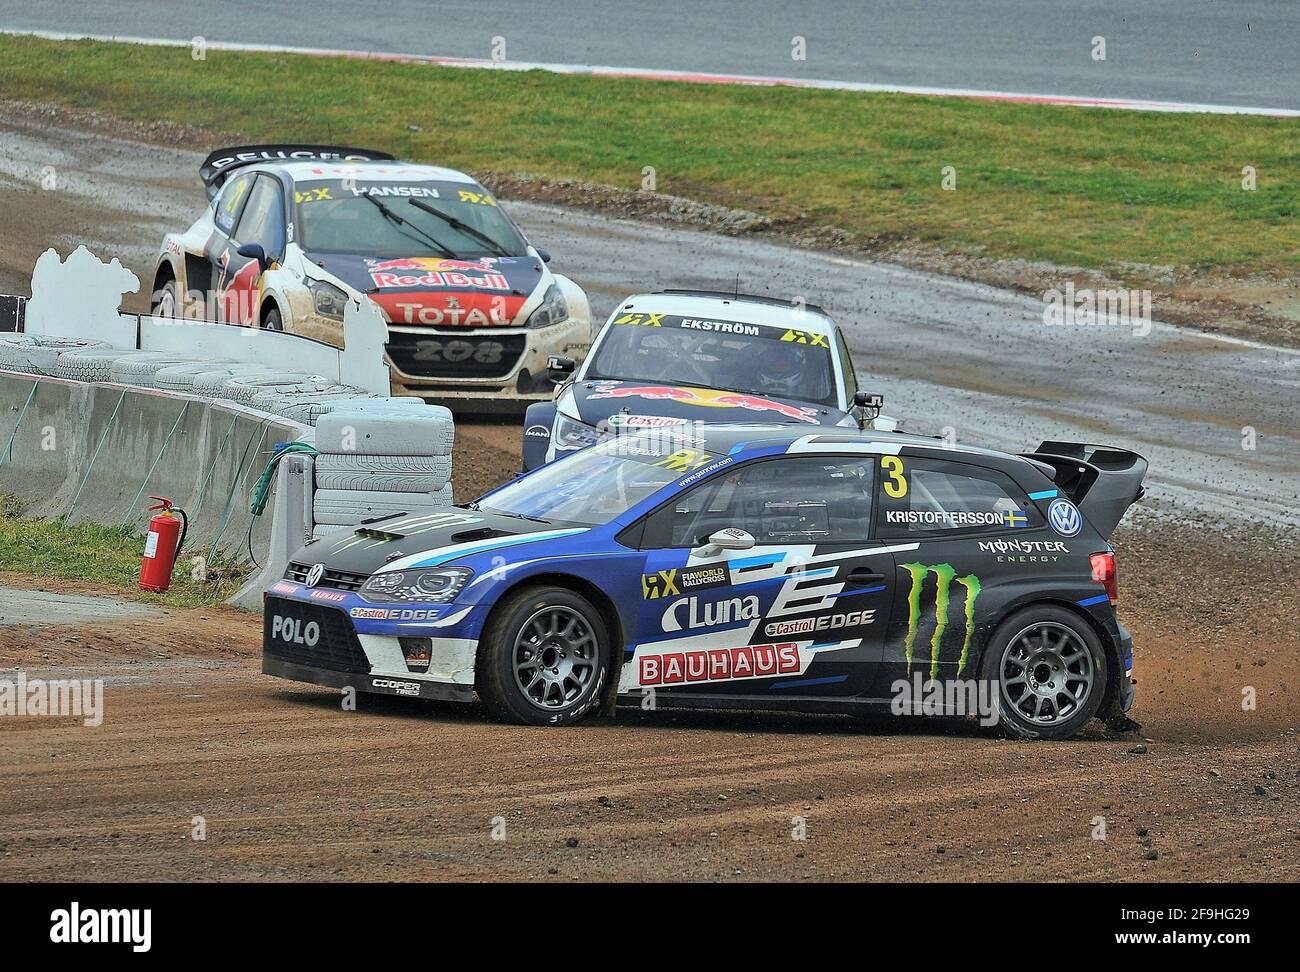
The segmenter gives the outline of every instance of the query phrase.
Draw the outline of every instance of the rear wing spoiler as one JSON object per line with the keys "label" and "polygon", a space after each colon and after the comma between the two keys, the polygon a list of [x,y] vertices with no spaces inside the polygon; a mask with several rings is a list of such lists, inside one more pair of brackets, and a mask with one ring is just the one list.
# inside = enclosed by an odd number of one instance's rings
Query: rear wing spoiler
{"label": "rear wing spoiler", "polygon": [[199,173],[209,200],[213,198],[231,172],[246,166],[263,162],[317,160],[335,162],[376,161],[396,161],[391,154],[372,150],[349,147],[302,144],[266,144],[223,148],[210,153],[201,165]]}
{"label": "rear wing spoiler", "polygon": [[1034,453],[1021,453],[1022,457],[1049,468],[1051,478],[1061,492],[1078,506],[1090,523],[1105,537],[1109,537],[1130,506],[1144,495],[1143,481],[1148,467],[1147,459],[1132,451],[1090,444],[1056,441],[1043,441]]}

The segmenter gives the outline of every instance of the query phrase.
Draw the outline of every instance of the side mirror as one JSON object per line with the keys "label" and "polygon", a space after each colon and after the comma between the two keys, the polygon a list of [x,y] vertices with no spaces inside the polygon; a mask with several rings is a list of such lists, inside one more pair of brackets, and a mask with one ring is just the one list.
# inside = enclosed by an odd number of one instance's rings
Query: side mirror
{"label": "side mirror", "polygon": [[883,395],[876,393],[856,392],[854,396],[854,410],[860,428],[865,428],[868,422],[872,421],[879,415],[884,403]]}
{"label": "side mirror", "polygon": [[257,243],[248,243],[240,246],[237,250],[238,255],[258,261],[261,272],[265,272],[270,268],[271,262],[262,245]]}
{"label": "side mirror", "polygon": [[576,371],[576,361],[572,358],[567,356],[551,355],[547,359],[546,377],[552,381],[558,383],[564,381]]}
{"label": "side mirror", "polygon": [[714,532],[709,537],[707,543],[698,548],[694,553],[699,556],[713,556],[725,550],[747,550],[752,548],[756,542],[755,538],[747,531],[736,528],[728,528]]}
{"label": "side mirror", "polygon": [[544,264],[549,264],[552,258],[550,252],[540,248],[534,247],[538,256]]}

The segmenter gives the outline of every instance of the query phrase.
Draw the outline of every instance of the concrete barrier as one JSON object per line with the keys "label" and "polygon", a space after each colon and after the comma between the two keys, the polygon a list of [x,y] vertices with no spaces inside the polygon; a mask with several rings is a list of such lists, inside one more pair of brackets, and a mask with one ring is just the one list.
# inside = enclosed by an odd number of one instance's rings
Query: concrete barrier
{"label": "concrete barrier", "polygon": [[190,533],[182,557],[219,552],[227,560],[247,561],[250,523],[252,549],[258,562],[265,563],[272,527],[271,506],[261,518],[248,512],[253,489],[277,443],[297,440],[309,426],[225,402],[213,402],[187,395],[106,383],[87,383],[0,371],[0,494],[14,494],[25,506],[26,515],[131,527],[142,532],[148,518],[149,495],[167,495],[190,516]]}

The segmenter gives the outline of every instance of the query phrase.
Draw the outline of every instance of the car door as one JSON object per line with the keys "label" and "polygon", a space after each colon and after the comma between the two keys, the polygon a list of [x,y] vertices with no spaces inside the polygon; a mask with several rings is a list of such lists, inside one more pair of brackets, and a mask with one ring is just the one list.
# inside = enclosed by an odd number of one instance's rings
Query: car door
{"label": "car door", "polygon": [[975,679],[979,651],[991,628],[986,620],[1039,585],[1054,572],[1065,568],[1070,552],[1058,536],[1047,536],[1041,514],[1013,479],[1001,471],[958,459],[900,455],[880,457],[876,511],[876,537],[896,548],[897,572],[892,619],[885,641],[883,662],[871,694],[879,699],[889,697],[895,679]]}
{"label": "car door", "polygon": [[[234,253],[233,235],[256,179],[256,173],[243,173],[231,177],[222,188],[214,204],[213,211],[214,230],[205,247],[206,267],[206,279],[202,288],[205,302],[205,319],[217,321],[225,320],[223,295],[230,278],[230,262],[232,258],[243,260]],[[197,281],[191,280],[191,288]]]}
{"label": "car door", "polygon": [[[892,606],[895,569],[891,555],[870,543],[875,456],[778,456],[725,470],[660,507],[647,518],[641,541],[646,558],[634,639],[638,684],[666,692],[785,699],[807,696],[853,697],[862,693],[873,683]],[[719,530],[745,530],[755,541],[748,549],[710,550],[701,546]]]}
{"label": "car door", "polygon": [[224,287],[221,292],[221,318],[229,323],[246,324],[258,323],[260,311],[260,280],[263,270],[258,260],[240,255],[237,249],[246,244],[259,244],[270,261],[282,261],[285,244],[285,213],[283,189],[277,177],[261,172],[256,177],[221,260],[226,271]]}

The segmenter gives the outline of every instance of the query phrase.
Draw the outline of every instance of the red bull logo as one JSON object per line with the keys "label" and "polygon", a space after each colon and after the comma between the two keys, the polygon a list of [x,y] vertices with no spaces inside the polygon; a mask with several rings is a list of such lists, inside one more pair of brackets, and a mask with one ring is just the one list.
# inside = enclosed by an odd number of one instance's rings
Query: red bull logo
{"label": "red bull logo", "polygon": [[669,400],[702,407],[737,408],[758,412],[772,412],[793,420],[817,424],[818,409],[791,405],[750,394],[671,386],[622,386],[605,384],[597,386],[590,399],[611,399],[634,398],[653,400]]}
{"label": "red bull logo", "polygon": [[509,291],[510,286],[505,276],[487,262],[427,257],[414,257],[383,260],[367,260],[367,269],[376,288],[384,289],[413,288],[447,288]]}

